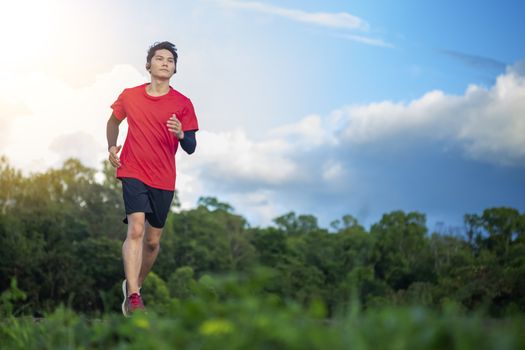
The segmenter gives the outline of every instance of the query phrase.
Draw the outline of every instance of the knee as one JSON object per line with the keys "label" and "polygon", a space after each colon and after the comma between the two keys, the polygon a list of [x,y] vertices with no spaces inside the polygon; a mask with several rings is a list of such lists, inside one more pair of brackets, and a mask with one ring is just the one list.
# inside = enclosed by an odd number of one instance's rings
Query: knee
{"label": "knee", "polygon": [[151,251],[155,251],[155,250],[159,249],[160,245],[160,240],[158,239],[151,239],[151,238],[146,240],[145,245],[146,248]]}
{"label": "knee", "polygon": [[128,225],[128,232],[127,234],[128,238],[135,240],[142,239],[144,235],[144,224],[142,223],[133,223]]}

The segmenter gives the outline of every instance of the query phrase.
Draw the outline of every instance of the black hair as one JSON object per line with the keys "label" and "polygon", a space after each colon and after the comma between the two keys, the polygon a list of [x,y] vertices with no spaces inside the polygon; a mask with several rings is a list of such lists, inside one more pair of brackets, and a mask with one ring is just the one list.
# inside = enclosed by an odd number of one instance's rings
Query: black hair
{"label": "black hair", "polygon": [[178,58],[176,46],[170,42],[166,41],[162,41],[164,42],[155,42],[149,49],[147,55],[147,66],[151,65],[151,60],[155,54],[156,51],[164,49],[167,50],[172,53],[174,60],[175,64],[176,63]]}

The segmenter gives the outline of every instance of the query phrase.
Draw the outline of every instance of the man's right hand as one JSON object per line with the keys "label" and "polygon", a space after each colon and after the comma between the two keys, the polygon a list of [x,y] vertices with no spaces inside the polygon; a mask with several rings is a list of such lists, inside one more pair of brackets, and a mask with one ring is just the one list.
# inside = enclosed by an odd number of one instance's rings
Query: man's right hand
{"label": "man's right hand", "polygon": [[111,146],[109,149],[109,160],[112,166],[117,168],[121,165],[119,156],[118,155],[122,147],[122,146],[118,145],[120,146]]}

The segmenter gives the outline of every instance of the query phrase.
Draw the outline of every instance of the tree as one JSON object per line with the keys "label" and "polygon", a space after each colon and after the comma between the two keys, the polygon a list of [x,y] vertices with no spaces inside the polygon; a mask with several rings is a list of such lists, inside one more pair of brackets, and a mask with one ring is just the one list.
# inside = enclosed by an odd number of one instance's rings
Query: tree
{"label": "tree", "polygon": [[21,191],[23,179],[20,171],[16,170],[10,166],[6,157],[1,155],[0,160],[0,212],[2,215],[6,215],[9,208],[14,206],[16,202],[17,193]]}
{"label": "tree", "polygon": [[197,205],[200,207],[204,207],[210,211],[214,211],[218,210],[228,212],[233,212],[233,207],[230,205],[226,203],[220,202],[217,198],[213,197],[200,197],[198,200]]}
{"label": "tree", "polygon": [[296,235],[307,234],[315,231],[320,229],[317,222],[317,218],[312,215],[302,215],[296,216],[295,212],[290,212],[278,217],[273,220],[279,229],[290,235]]}
{"label": "tree", "polygon": [[170,215],[161,249],[170,250],[170,255],[164,254],[159,255],[158,267],[157,272],[162,278],[167,279],[176,268],[184,266],[190,266],[198,277],[205,272],[225,272],[237,268],[241,270],[255,260],[255,252],[248,241],[245,233],[246,223],[245,219],[228,211],[220,209],[209,210],[207,206],[200,205],[198,208]]}
{"label": "tree", "polygon": [[374,250],[377,257],[377,262],[375,266],[376,275],[380,278],[383,279],[395,290],[408,288],[410,284],[417,281],[422,282],[435,280],[432,271],[433,263],[428,244],[425,238],[427,231],[425,224],[425,215],[417,212],[411,212],[407,214],[401,211],[396,211],[384,215],[379,223],[373,225],[371,231],[375,244]]}

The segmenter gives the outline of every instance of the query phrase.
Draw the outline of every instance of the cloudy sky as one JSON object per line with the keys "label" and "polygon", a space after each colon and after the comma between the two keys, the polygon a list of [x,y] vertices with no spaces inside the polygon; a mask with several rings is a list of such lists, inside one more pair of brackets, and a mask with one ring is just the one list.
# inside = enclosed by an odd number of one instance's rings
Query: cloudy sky
{"label": "cloudy sky", "polygon": [[155,41],[171,40],[179,49],[178,72],[172,80],[172,86],[193,100],[200,123],[197,153],[191,156],[177,154],[179,195],[185,208],[194,207],[199,196],[214,196],[229,203],[253,225],[269,225],[272,219],[289,211],[317,216],[322,226],[349,213],[366,226],[378,221],[381,215],[396,209],[426,213],[429,228],[461,225],[464,213],[478,213],[491,206],[510,206],[525,212],[525,47],[522,43],[525,36],[525,3],[519,0],[426,2],[417,0],[396,1],[274,1],[201,0],[189,1],[107,1],[23,0],[3,4],[0,18],[0,154],[7,156],[11,164],[29,173],[60,166],[67,157],[76,157],[86,164],[99,169],[106,156],[105,124],[111,112],[109,107],[123,89],[150,81],[144,66],[147,48]]}

